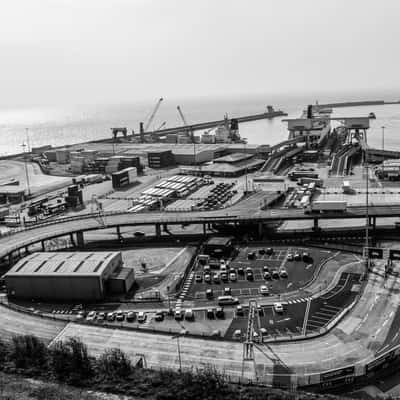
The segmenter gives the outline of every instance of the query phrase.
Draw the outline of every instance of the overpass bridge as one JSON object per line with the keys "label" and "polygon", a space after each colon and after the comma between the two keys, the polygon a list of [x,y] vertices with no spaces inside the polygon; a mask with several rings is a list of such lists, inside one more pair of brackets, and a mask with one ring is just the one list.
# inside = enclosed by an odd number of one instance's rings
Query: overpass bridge
{"label": "overpass bridge", "polygon": [[[335,212],[330,212],[319,214],[305,214],[302,209],[279,209],[255,210],[233,207],[228,210],[188,212],[155,212],[139,213],[119,212],[98,214],[94,213],[62,218],[17,231],[11,235],[0,238],[0,259],[12,259],[14,255],[20,255],[22,251],[29,252],[29,247],[36,244],[40,243],[45,251],[45,242],[55,238],[68,237],[79,247],[84,247],[84,233],[90,231],[115,228],[118,237],[122,237],[120,231],[121,227],[136,226],[154,226],[157,238],[161,236],[163,227],[171,225],[202,225],[205,236],[211,224],[218,223],[230,224],[237,226],[251,224],[257,227],[259,234],[263,233],[266,224],[279,221],[302,220],[312,220],[314,224],[314,229],[318,229],[318,221],[325,219],[355,219],[366,218],[366,206],[361,206],[348,207],[346,212],[341,213]],[[368,209],[368,216],[371,229],[375,229],[377,218],[392,217],[400,217],[400,204],[395,205],[370,205]]]}

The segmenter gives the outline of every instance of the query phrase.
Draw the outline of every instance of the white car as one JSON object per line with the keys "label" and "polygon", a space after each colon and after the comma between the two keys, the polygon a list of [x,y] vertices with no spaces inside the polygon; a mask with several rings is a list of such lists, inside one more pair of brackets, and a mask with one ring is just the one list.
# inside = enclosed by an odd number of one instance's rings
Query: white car
{"label": "white car", "polygon": [[95,320],[97,315],[96,311],[93,311],[89,312],[86,318],[87,321],[91,321]]}
{"label": "white car", "polygon": [[280,277],[283,278],[288,278],[288,274],[286,270],[285,269],[281,269],[279,273]]}
{"label": "white car", "polygon": [[264,295],[268,295],[269,294],[269,290],[267,286],[265,285],[261,285],[259,289],[260,294]]}
{"label": "white car", "polygon": [[140,311],[137,315],[137,321],[142,323],[145,322],[145,321],[147,317],[145,313],[141,311],[141,313]]}
{"label": "white car", "polygon": [[232,281],[237,281],[237,277],[236,273],[232,272],[229,274],[229,279]]}
{"label": "white car", "polygon": [[274,311],[277,313],[283,313],[284,309],[282,303],[278,302],[275,302],[273,308],[274,306]]}

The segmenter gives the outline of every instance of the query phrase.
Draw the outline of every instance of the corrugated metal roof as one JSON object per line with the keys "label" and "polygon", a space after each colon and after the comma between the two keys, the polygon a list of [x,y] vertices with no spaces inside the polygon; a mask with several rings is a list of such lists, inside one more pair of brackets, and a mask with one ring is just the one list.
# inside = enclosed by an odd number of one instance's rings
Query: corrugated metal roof
{"label": "corrugated metal roof", "polygon": [[9,271],[5,275],[13,276],[18,275],[76,275],[100,275],[112,259],[120,254],[119,252],[61,252],[57,253],[46,252],[42,253],[35,253],[22,259]]}

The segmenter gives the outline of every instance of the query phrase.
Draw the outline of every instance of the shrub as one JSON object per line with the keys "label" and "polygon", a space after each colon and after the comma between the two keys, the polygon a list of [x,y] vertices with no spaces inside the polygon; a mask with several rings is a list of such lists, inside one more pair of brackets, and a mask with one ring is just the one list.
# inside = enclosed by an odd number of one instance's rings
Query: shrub
{"label": "shrub", "polygon": [[97,362],[98,371],[106,378],[125,378],[130,375],[133,369],[132,364],[126,354],[117,348],[113,348],[105,351],[99,358]]}

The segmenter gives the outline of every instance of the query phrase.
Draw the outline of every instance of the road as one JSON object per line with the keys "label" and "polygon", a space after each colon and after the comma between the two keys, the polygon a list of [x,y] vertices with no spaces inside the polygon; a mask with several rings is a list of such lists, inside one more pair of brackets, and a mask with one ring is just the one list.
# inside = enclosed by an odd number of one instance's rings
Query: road
{"label": "road", "polygon": [[[221,221],[228,222],[266,222],[288,220],[309,220],[317,217],[321,219],[338,219],[359,218],[365,216],[366,212],[365,206],[348,207],[347,212],[341,213],[325,213],[320,215],[304,214],[303,209],[273,209],[261,210],[257,207],[246,207],[246,202],[240,202],[229,209],[210,211],[201,211],[188,213],[178,212],[165,213],[160,212],[132,213],[125,212],[117,213],[105,213],[103,217],[99,218],[93,215],[81,215],[52,221],[47,224],[39,225],[32,229],[16,233],[11,236],[0,238],[0,258],[6,256],[10,251],[15,250],[29,244],[37,243],[41,240],[66,235],[71,232],[95,230],[118,226],[140,226],[160,224],[179,225],[186,223],[190,224],[209,223]],[[369,206],[369,216],[386,217],[400,216],[400,203],[399,205]],[[249,200],[251,205],[252,196]]]}
{"label": "road", "polygon": [[[313,374],[351,364],[372,360],[386,342],[389,332],[396,328],[400,320],[395,317],[400,298],[400,279],[394,275],[387,281],[380,273],[382,265],[377,265],[368,282],[363,295],[350,314],[328,333],[323,336],[301,341],[285,343],[276,343],[259,346],[255,353],[257,371],[263,375],[258,377],[269,384],[277,363],[284,366],[290,374]],[[0,322],[2,336],[10,338],[13,333],[34,333],[48,342],[53,339],[61,340],[78,335],[88,346],[90,351],[95,355],[110,347],[119,347],[133,357],[136,353],[144,354],[148,365],[154,367],[178,367],[176,343],[169,335],[114,329],[70,323],[64,327],[62,322],[37,318],[6,309],[2,307]],[[220,370],[235,376],[241,375],[242,343],[201,339],[183,336],[180,340],[182,353],[182,361],[184,368],[211,363]],[[254,376],[254,365],[247,362],[245,376]],[[390,340],[390,347],[400,343],[400,337]]]}

